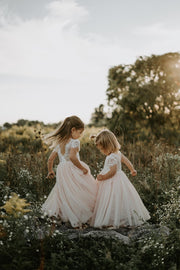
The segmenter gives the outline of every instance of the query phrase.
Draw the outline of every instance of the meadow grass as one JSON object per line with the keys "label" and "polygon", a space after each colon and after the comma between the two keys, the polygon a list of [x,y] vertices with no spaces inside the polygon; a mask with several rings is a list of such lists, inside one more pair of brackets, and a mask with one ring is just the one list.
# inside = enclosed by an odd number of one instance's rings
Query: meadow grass
{"label": "meadow grass", "polygon": [[[180,250],[179,231],[180,211],[179,207],[180,179],[180,156],[177,147],[167,144],[163,141],[150,142],[146,143],[141,141],[124,143],[124,138],[118,137],[121,146],[121,150],[133,163],[138,173],[136,177],[132,177],[124,166],[123,169],[139,193],[151,216],[149,224],[160,226],[167,226],[170,230],[169,235],[164,236],[156,234],[149,235],[140,241],[134,240],[129,246],[112,239],[95,239],[89,238],[85,239],[79,238],[71,240],[57,230],[47,235],[42,239],[38,233],[42,226],[47,231],[51,230],[52,221],[48,218],[43,216],[40,209],[43,202],[55,183],[55,179],[47,180],[47,160],[51,150],[42,142],[42,134],[50,132],[53,128],[40,126],[30,127],[20,127],[16,126],[0,132],[0,186],[1,190],[0,201],[1,210],[0,215],[0,235],[1,269],[100,269],[159,269],[176,269],[180,268],[179,255]],[[86,129],[81,140],[80,158],[88,164],[95,178],[103,165],[105,157],[98,151],[93,142],[89,139],[89,135],[99,132],[102,128],[91,127]],[[58,163],[57,159],[54,165],[55,170]]]}

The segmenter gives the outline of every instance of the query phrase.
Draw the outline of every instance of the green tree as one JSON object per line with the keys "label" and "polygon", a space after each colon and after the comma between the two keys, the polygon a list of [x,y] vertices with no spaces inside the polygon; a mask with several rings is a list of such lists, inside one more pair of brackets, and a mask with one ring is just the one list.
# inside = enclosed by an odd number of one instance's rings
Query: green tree
{"label": "green tree", "polygon": [[28,121],[28,120],[23,119],[19,119],[16,124],[18,125],[16,126],[23,126],[27,125]]}
{"label": "green tree", "polygon": [[19,119],[17,122],[18,123],[14,123],[18,126],[26,126],[24,125],[31,126],[35,126],[39,124],[39,125],[44,126],[44,123],[42,121],[34,120]]}
{"label": "green tree", "polygon": [[12,127],[12,124],[11,124],[7,122],[6,121],[3,125],[4,128],[8,129]]}
{"label": "green tree", "polygon": [[132,138],[140,136],[141,139],[151,137],[158,138],[165,138],[173,142],[178,142],[179,138],[179,124],[180,120],[179,115],[180,79],[180,53],[168,53],[163,55],[153,55],[149,57],[139,57],[134,64],[128,65],[121,65],[111,68],[108,75],[109,85],[107,92],[108,104],[111,108],[112,115],[108,120],[108,124],[109,128],[116,132],[124,132],[130,138]]}
{"label": "green tree", "polygon": [[104,105],[102,104],[100,104],[99,107],[95,108],[95,110],[91,117],[91,123],[90,125],[96,126],[96,127],[105,125],[106,123],[106,113],[104,111]]}

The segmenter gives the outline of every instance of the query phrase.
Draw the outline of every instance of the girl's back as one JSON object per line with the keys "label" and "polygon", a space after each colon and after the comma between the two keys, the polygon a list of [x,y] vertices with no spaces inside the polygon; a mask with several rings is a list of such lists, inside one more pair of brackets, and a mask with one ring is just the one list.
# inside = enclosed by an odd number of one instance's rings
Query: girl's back
{"label": "girl's back", "polygon": [[[89,167],[85,163],[81,161],[79,156],[80,144],[79,140],[71,138],[65,145],[64,149],[64,153],[62,153],[62,148],[58,144],[53,152],[57,152],[59,159],[59,164],[56,171],[56,183],[54,187],[43,205],[43,209],[49,216],[53,216],[60,217],[62,221],[66,222],[69,221],[73,227],[78,227],[85,223],[89,221],[92,216],[94,208],[97,190],[97,183],[91,174]],[[83,174],[82,170],[75,166],[71,160],[71,151],[76,148],[76,156],[79,163],[87,170],[88,174]]]}
{"label": "girl's back", "polygon": [[[54,152],[57,152],[59,160],[59,162],[69,161],[70,159],[70,149],[73,148],[78,148],[80,152],[80,144],[79,140],[70,139],[64,146],[57,145],[55,149],[54,148]],[[79,152],[77,152],[77,158],[80,159],[79,154]]]}
{"label": "girl's back", "polygon": [[51,146],[57,145],[51,154],[48,161],[48,177],[54,176],[53,166],[53,162],[58,154],[59,160],[59,164],[56,171],[56,183],[44,204],[43,203],[42,210],[50,216],[59,216],[63,222],[69,221],[73,227],[79,227],[84,223],[88,222],[92,215],[94,207],[97,190],[97,184],[90,172],[89,166],[81,161],[79,156],[80,144],[79,139],[84,130],[84,123],[76,116],[70,116],[72,117],[67,117],[57,130],[51,134],[47,136],[46,140],[51,144]]}

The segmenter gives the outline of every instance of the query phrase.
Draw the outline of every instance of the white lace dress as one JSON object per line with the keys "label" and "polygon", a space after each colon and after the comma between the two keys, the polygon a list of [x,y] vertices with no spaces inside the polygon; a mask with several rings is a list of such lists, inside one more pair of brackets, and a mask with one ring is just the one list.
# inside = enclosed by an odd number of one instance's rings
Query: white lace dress
{"label": "white lace dress", "polygon": [[[84,175],[83,172],[72,163],[69,158],[69,153],[71,148],[77,148],[77,146],[80,151],[80,144],[79,140],[72,139],[65,145],[65,152],[64,156],[61,152],[59,145],[53,150],[58,153],[59,161],[60,161],[56,171],[56,183],[42,207],[42,210],[50,216],[59,216],[63,222],[69,221],[73,227],[77,227],[84,223],[88,222],[92,216],[94,208],[97,190],[97,182],[91,174],[88,166],[84,162],[80,161],[83,166],[88,169],[88,173]],[[79,153],[76,154],[79,160]]]}
{"label": "white lace dress", "polygon": [[145,207],[139,195],[134,187],[121,168],[121,153],[119,152],[117,153],[113,153],[107,156],[105,162],[104,167],[100,174],[106,174],[110,169],[110,167],[116,164],[117,166],[117,171],[115,175],[111,178],[107,180],[102,181],[98,181],[98,190],[95,208],[91,223],[91,225],[95,227],[112,226],[117,228],[121,226],[135,226],[139,225],[143,223],[150,218],[149,213]]}

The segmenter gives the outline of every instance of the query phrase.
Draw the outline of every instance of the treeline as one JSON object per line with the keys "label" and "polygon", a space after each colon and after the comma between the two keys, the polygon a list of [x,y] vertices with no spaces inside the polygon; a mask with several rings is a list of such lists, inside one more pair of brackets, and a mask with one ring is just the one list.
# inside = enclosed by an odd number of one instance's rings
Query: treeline
{"label": "treeline", "polygon": [[7,122],[0,128],[0,152],[28,152],[32,153],[37,152],[42,150],[46,147],[45,146],[42,141],[42,139],[43,135],[50,132],[56,128],[60,123],[56,124],[57,123],[51,124],[44,124],[43,122],[37,121],[31,121],[23,119],[19,119],[16,123],[11,123],[11,124]]}
{"label": "treeline", "polygon": [[[161,141],[178,146],[180,142],[180,77],[180,53],[168,53],[161,55],[154,55],[147,57],[139,57],[133,64],[125,65],[120,65],[110,68],[108,75],[108,87],[106,91],[107,100],[107,104],[101,104],[96,108],[92,114],[91,121],[88,126],[100,127],[105,126],[114,132],[117,137],[121,137],[125,141],[131,142],[142,141],[146,142],[155,141]],[[11,145],[17,146],[28,151],[30,142],[35,138],[32,143],[35,144],[35,148],[40,149],[41,145],[40,140],[42,133],[47,133],[57,127],[61,123],[45,124],[41,121],[32,121],[21,119],[14,123],[10,123],[6,122],[0,129],[0,151],[4,151]]]}
{"label": "treeline", "polygon": [[[180,141],[180,115],[179,111],[180,107],[180,53],[168,53],[163,55],[153,55],[149,57],[139,57],[134,64],[116,66],[111,68],[108,75],[108,89],[106,90],[107,100],[107,104],[101,104],[97,107],[92,115],[91,124],[95,126],[99,126],[104,125],[109,127],[116,135],[120,135],[131,141],[138,140],[148,141],[151,140],[164,140],[167,142],[178,145]],[[106,106],[108,109],[104,110]]]}
{"label": "treeline", "polygon": [[22,127],[26,126],[33,127],[31,126],[35,127],[38,126],[45,127],[49,127],[56,128],[58,124],[59,124],[61,123],[45,124],[43,121],[33,120],[19,119],[16,123],[12,123],[6,122],[1,127],[0,126],[1,130],[12,128],[14,126]]}

